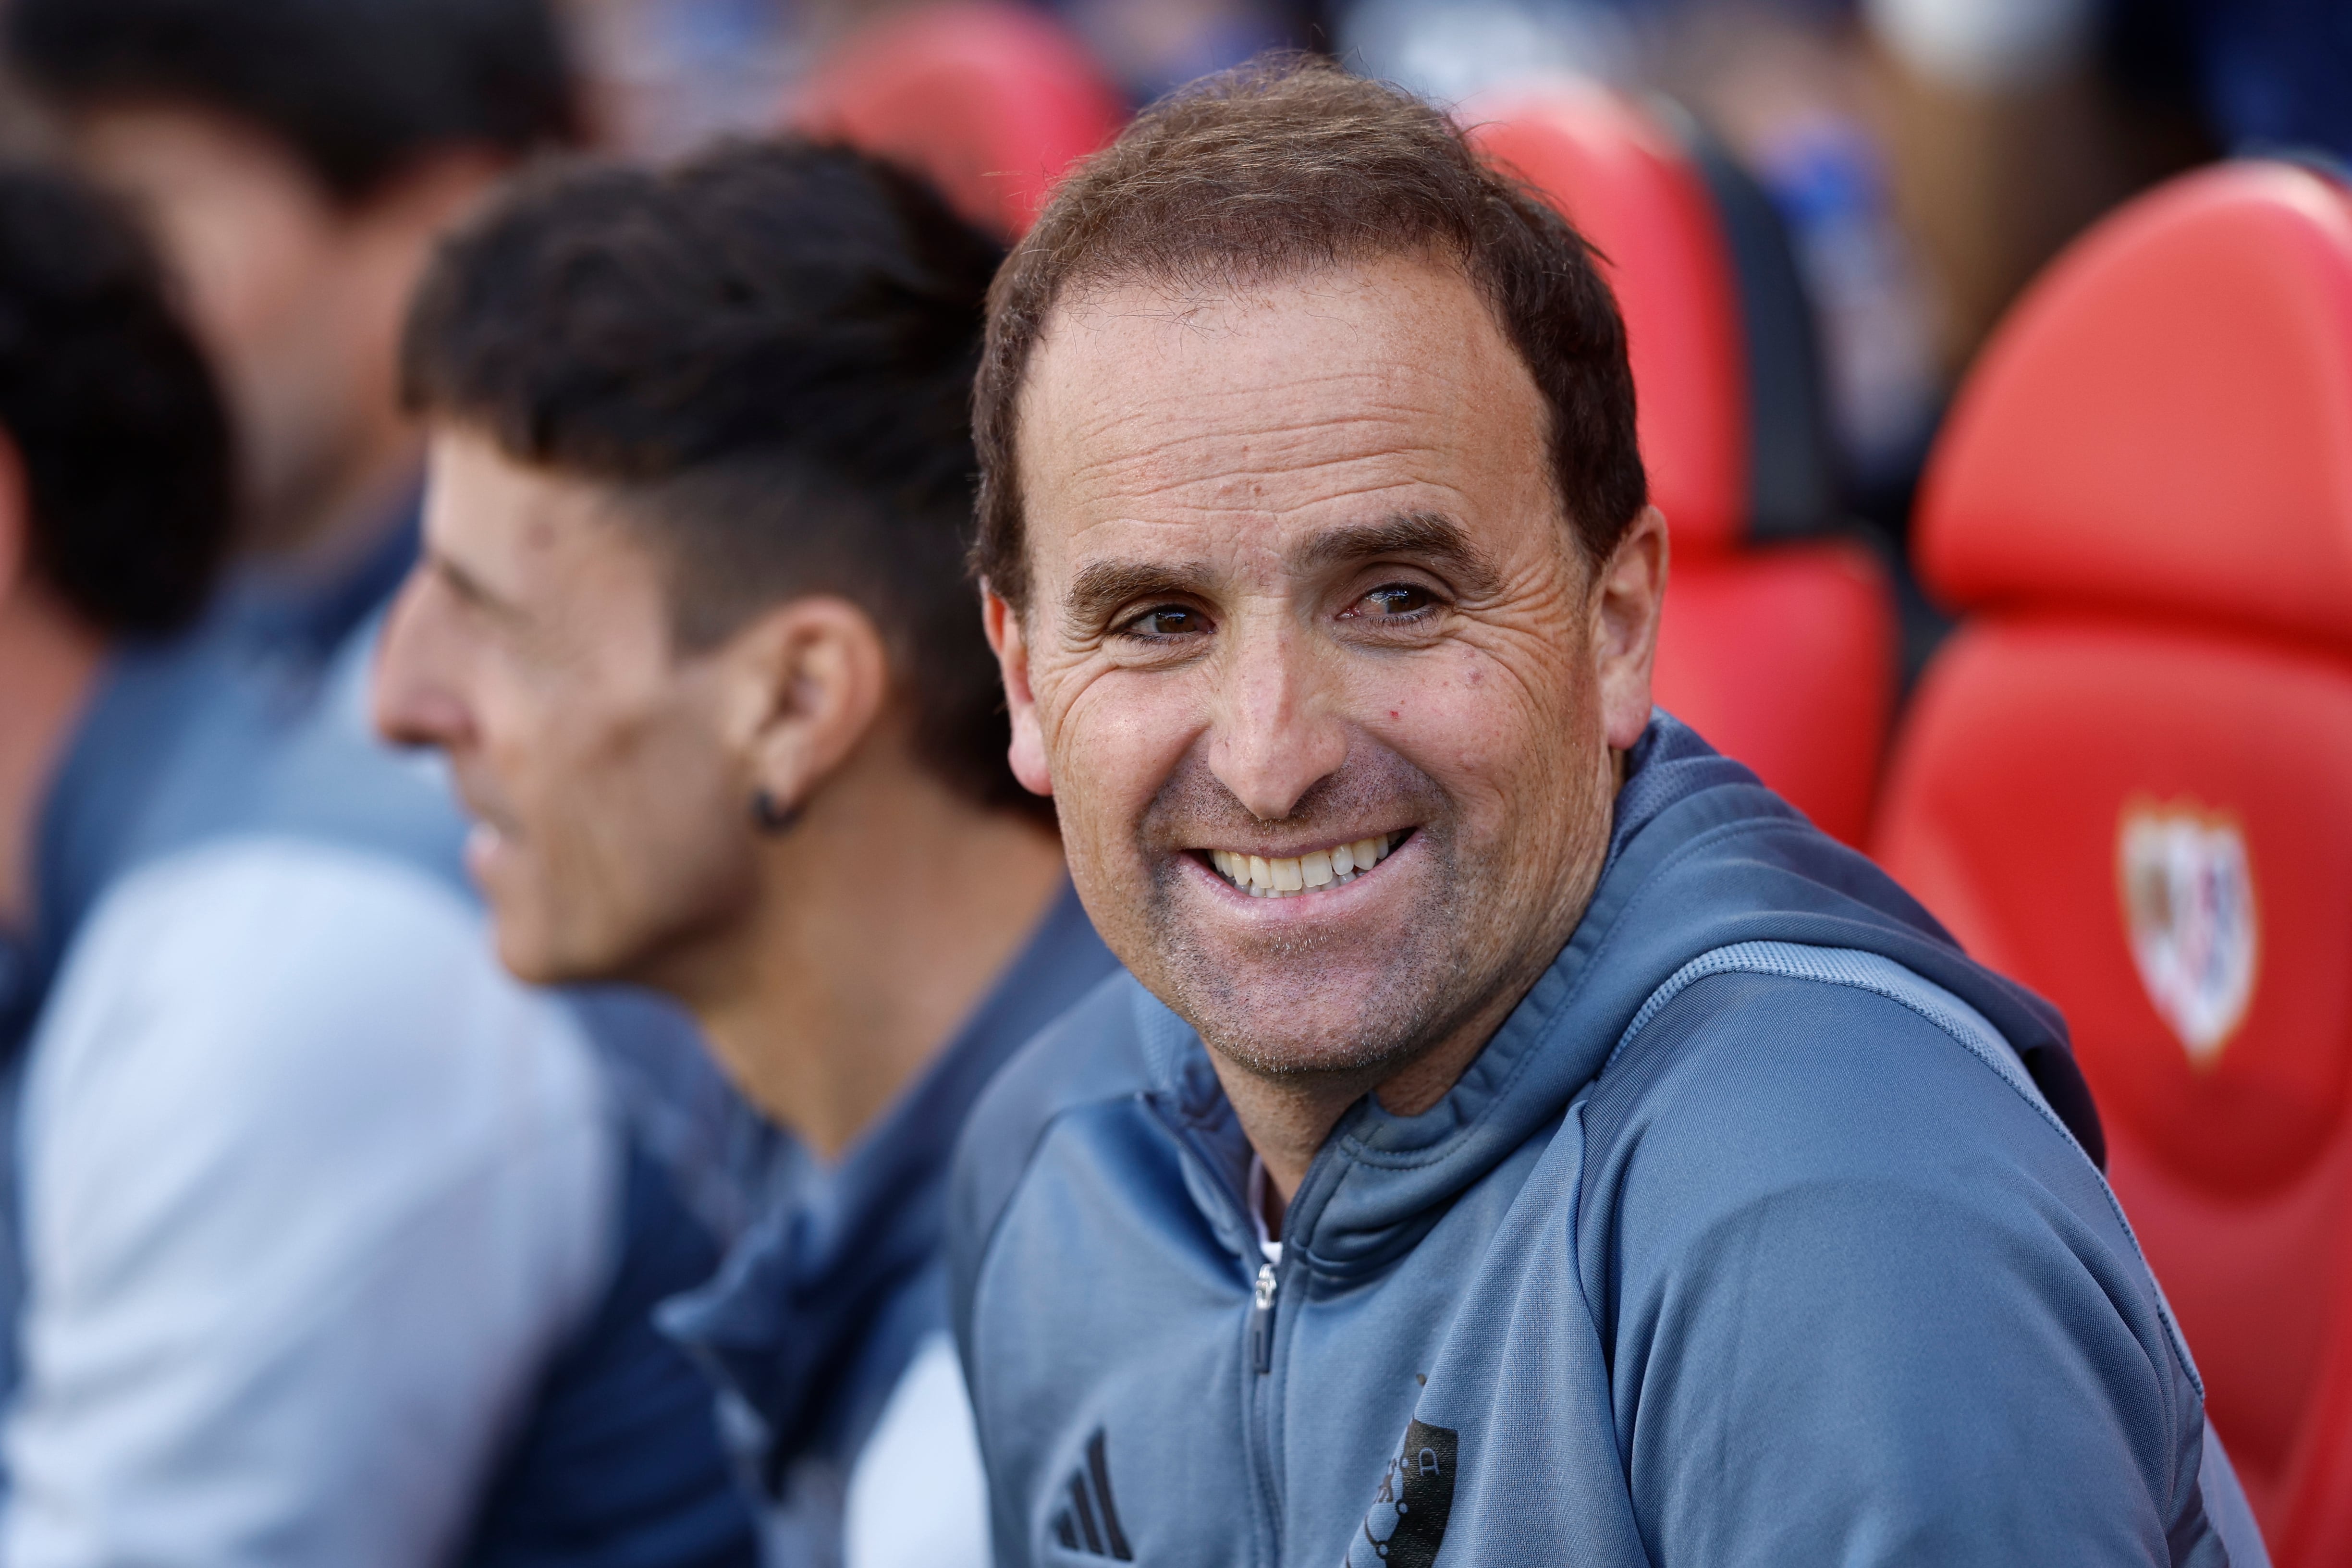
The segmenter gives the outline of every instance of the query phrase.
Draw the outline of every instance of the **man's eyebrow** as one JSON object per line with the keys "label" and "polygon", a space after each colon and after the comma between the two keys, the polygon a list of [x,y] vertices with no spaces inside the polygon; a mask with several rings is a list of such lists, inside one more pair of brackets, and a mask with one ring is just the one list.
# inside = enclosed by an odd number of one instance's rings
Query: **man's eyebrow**
{"label": "man's eyebrow", "polygon": [[429,568],[445,582],[458,597],[493,616],[511,619],[520,616],[520,607],[510,603],[454,559],[437,551],[428,551],[426,558]]}
{"label": "man's eyebrow", "polygon": [[1120,608],[1138,600],[1203,595],[1213,574],[1204,563],[1147,563],[1107,561],[1092,563],[1078,571],[1063,609],[1066,626],[1075,637],[1090,637]]}
{"label": "man's eyebrow", "polygon": [[1471,542],[1465,529],[1442,512],[1420,511],[1396,514],[1376,521],[1336,527],[1317,533],[1292,552],[1292,570],[1307,572],[1398,556],[1428,564],[1450,575],[1463,591],[1474,597],[1489,596],[1501,589],[1501,575]]}

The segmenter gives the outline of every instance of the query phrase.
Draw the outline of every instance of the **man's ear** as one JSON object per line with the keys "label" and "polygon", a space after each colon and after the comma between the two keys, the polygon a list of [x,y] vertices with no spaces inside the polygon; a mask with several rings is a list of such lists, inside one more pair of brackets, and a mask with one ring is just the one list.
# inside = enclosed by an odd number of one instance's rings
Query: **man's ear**
{"label": "man's ear", "polygon": [[1607,742],[1613,750],[1625,751],[1635,745],[1649,722],[1653,704],[1652,683],[1655,650],[1668,575],[1670,550],[1666,520],[1657,508],[1649,505],[1637,516],[1601,570],[1594,584],[1591,633]]}
{"label": "man's ear", "polygon": [[1008,758],[1012,772],[1024,787],[1041,796],[1053,795],[1051,770],[1031,685],[1024,627],[1020,614],[983,581],[982,587],[983,621],[987,637],[999,663],[1011,724],[1011,739]]}
{"label": "man's ear", "polygon": [[890,686],[889,654],[878,627],[862,608],[837,596],[815,595],[788,601],[731,637],[721,657],[729,685],[723,721],[730,740],[749,758],[751,786],[784,811],[802,809],[870,734],[887,702]]}

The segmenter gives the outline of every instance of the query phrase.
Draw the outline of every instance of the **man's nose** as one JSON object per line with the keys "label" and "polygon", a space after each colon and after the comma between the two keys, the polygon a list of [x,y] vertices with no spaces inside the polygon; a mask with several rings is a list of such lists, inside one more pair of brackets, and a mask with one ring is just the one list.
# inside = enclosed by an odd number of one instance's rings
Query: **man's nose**
{"label": "man's nose", "polygon": [[1286,818],[1312,786],[1341,766],[1348,750],[1347,728],[1335,710],[1310,639],[1292,626],[1266,626],[1244,635],[1229,647],[1221,673],[1221,686],[1209,756],[1212,772],[1254,816],[1265,822]]}
{"label": "man's nose", "polygon": [[461,738],[466,728],[466,710],[435,669],[436,646],[429,606],[425,603],[427,588],[421,572],[405,583],[389,612],[377,651],[371,689],[372,719],[380,734],[395,745],[447,747]]}

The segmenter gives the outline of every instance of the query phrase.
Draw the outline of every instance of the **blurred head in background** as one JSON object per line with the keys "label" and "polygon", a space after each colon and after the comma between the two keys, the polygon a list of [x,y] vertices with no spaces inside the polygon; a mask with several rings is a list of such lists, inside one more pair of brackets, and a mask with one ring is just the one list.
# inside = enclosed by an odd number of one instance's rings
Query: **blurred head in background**
{"label": "blurred head in background", "polygon": [[30,909],[29,839],[54,761],[81,709],[110,642],[164,635],[183,626],[202,605],[228,535],[229,451],[223,416],[201,353],[168,308],[160,274],[129,220],[96,195],[56,173],[0,166],[0,926],[20,925]]}
{"label": "blurred head in background", "polygon": [[[510,969],[535,982],[628,979],[667,991],[693,1007],[752,1097],[827,1152],[899,1081],[884,1063],[933,1050],[1026,934],[1062,882],[1058,848],[1040,806],[1008,774],[998,694],[961,563],[973,463],[966,403],[996,250],[912,178],[849,150],[788,142],[728,147],[666,173],[591,166],[530,179],[445,251],[421,291],[405,349],[406,388],[433,430],[424,561],[397,602],[378,670],[377,719],[394,739],[443,748],[478,825],[467,850]],[[779,1033],[820,1040],[866,1037],[873,1079],[828,1112],[772,1076]]]}
{"label": "blurred head in background", "polygon": [[396,347],[404,306],[434,242],[509,165],[542,145],[575,140],[579,120],[562,37],[549,0],[16,0],[4,24],[14,67],[56,116],[70,153],[84,170],[131,199],[154,230],[229,398],[243,459],[244,545],[259,553],[341,552],[394,513],[415,468],[414,437],[396,403]]}

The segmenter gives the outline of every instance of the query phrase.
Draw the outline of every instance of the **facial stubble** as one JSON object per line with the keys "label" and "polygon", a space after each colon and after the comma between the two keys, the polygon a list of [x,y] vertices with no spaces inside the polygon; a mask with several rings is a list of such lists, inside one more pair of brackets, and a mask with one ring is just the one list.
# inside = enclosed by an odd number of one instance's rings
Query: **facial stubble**
{"label": "facial stubble", "polygon": [[[1453,804],[1434,780],[1385,748],[1358,744],[1339,771],[1320,781],[1277,823],[1254,818],[1198,756],[1179,766],[1143,816],[1136,844],[1148,875],[1133,968],[1145,984],[1195,1027],[1213,1052],[1253,1076],[1286,1084],[1338,1079],[1376,1081],[1436,1047],[1491,998],[1497,963],[1473,916],[1469,890],[1480,879],[1465,858]],[[1344,841],[1373,823],[1412,825],[1417,886],[1387,893],[1413,902],[1382,952],[1366,954],[1358,931],[1311,931],[1255,938],[1241,951],[1208,936],[1196,907],[1201,895],[1185,846],[1247,843],[1274,829],[1294,842]],[[1269,1029],[1273,1018],[1294,1026]]]}

